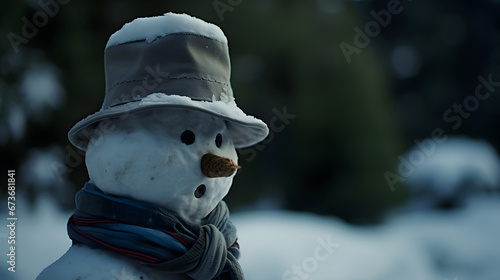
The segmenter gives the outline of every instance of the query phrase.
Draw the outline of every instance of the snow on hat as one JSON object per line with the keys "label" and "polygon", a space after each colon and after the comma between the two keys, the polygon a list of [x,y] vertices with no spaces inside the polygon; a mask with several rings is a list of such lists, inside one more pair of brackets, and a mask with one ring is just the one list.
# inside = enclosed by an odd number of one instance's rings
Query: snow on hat
{"label": "snow on hat", "polygon": [[76,123],[69,131],[68,136],[70,143],[85,151],[92,132],[97,128],[100,121],[117,118],[125,119],[128,114],[152,109],[181,108],[200,111],[226,120],[229,130],[236,148],[248,147],[262,141],[269,132],[267,125],[260,120],[246,114],[236,106],[230,82],[230,62],[226,37],[220,28],[216,26],[185,14],[166,13],[162,16],[136,19],[126,24],[109,38],[105,51],[106,92],[101,110]]}

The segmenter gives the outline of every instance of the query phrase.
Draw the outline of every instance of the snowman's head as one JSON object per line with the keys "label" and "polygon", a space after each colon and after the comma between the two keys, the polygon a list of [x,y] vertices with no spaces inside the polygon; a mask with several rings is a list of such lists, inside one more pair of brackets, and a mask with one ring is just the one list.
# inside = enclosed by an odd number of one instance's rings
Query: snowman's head
{"label": "snowman's head", "polygon": [[86,163],[91,181],[106,193],[122,196],[149,203],[174,211],[182,217],[196,222],[208,215],[228,192],[232,183],[237,163],[236,151],[224,120],[198,111],[172,108],[167,110],[152,110],[128,115],[124,120],[117,119],[113,121],[110,131],[102,134],[94,134],[90,140],[86,154]]}

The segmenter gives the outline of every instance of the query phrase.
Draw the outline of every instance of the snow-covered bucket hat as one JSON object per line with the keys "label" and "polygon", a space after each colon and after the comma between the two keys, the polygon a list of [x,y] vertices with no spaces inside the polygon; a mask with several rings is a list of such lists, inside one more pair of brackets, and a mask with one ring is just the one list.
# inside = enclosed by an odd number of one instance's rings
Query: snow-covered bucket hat
{"label": "snow-covered bucket hat", "polygon": [[106,91],[101,110],[76,123],[69,131],[68,136],[70,143],[85,151],[90,137],[95,129],[99,129],[98,124],[103,120],[120,118],[125,119],[129,114],[147,110],[157,109],[180,108],[195,110],[219,117],[227,121],[228,129],[237,148],[247,147],[256,144],[265,138],[269,132],[266,124],[260,120],[245,114],[235,103],[230,82],[230,63],[227,40],[221,28],[185,14],[166,13],[162,16],[136,19],[126,24],[109,38],[105,50]]}

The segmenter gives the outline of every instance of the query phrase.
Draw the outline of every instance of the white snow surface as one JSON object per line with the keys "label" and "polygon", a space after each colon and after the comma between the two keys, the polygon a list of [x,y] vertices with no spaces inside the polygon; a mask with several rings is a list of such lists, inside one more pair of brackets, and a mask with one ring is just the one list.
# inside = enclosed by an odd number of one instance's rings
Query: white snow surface
{"label": "white snow surface", "polygon": [[[378,226],[358,227],[349,225],[335,218],[279,210],[233,213],[231,219],[236,226],[242,251],[240,261],[247,280],[273,279],[294,280],[300,279],[317,280],[400,280],[435,280],[495,280],[500,274],[500,244],[497,239],[500,234],[500,197],[476,197],[465,209],[443,212],[427,211],[401,214]],[[18,269],[15,274],[9,273],[7,279],[17,280],[34,279],[41,270],[59,257],[71,245],[65,229],[69,213],[61,213],[46,199],[39,199],[36,208],[29,212],[26,207],[19,213],[22,223],[19,229]],[[129,276],[127,268],[121,268],[109,273]],[[324,249],[319,240],[332,243],[331,253]],[[293,266],[299,266],[305,277],[293,274]],[[2,237],[7,236],[2,228]]]}
{"label": "white snow surface", "polygon": [[[402,214],[379,226],[359,227],[348,225],[337,219],[330,217],[323,217],[311,214],[282,211],[270,211],[252,212],[233,214],[232,219],[237,228],[242,254],[240,261],[247,279],[320,280],[386,280],[459,279],[490,280],[497,279],[500,274],[500,244],[497,239],[500,234],[500,198],[477,197],[466,209],[447,212],[436,212],[432,211]],[[323,244],[331,242],[331,251],[327,252]]]}
{"label": "white snow surface", "polygon": [[234,97],[229,96],[223,92],[221,94],[221,100],[216,100],[214,95],[211,102],[205,101],[195,101],[186,96],[172,95],[168,95],[164,93],[154,93],[147,96],[139,102],[139,106],[149,105],[161,103],[182,105],[208,112],[215,112],[232,119],[236,119],[248,122],[263,122],[254,117],[246,114],[237,106]]}
{"label": "white snow surface", "polygon": [[107,43],[106,48],[128,42],[143,40],[145,40],[150,43],[157,39],[171,34],[188,33],[204,36],[219,41],[223,43],[227,43],[227,39],[222,30],[217,26],[186,14],[166,13],[164,15],[152,17],[138,18],[130,22],[125,24],[122,28],[111,35]]}

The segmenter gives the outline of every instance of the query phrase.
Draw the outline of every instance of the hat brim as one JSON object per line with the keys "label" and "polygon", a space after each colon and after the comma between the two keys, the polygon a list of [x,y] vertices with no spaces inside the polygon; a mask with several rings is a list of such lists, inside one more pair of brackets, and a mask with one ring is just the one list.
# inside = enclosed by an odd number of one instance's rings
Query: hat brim
{"label": "hat brim", "polygon": [[[99,128],[99,123],[104,120],[112,120],[118,118],[122,120],[126,119],[128,115],[143,111],[160,109],[177,108],[199,111],[211,115],[221,118],[227,121],[229,132],[236,148],[245,148],[256,144],[265,139],[269,132],[267,125],[260,120],[252,116],[247,115],[240,109],[236,105],[233,100],[227,102],[221,101],[196,101],[184,96],[168,95],[157,93],[149,96],[143,99],[101,110],[89,116],[75,124],[68,133],[68,138],[72,144],[82,150],[86,150],[89,140],[94,131]],[[110,127],[104,127],[102,132],[108,131]]]}

